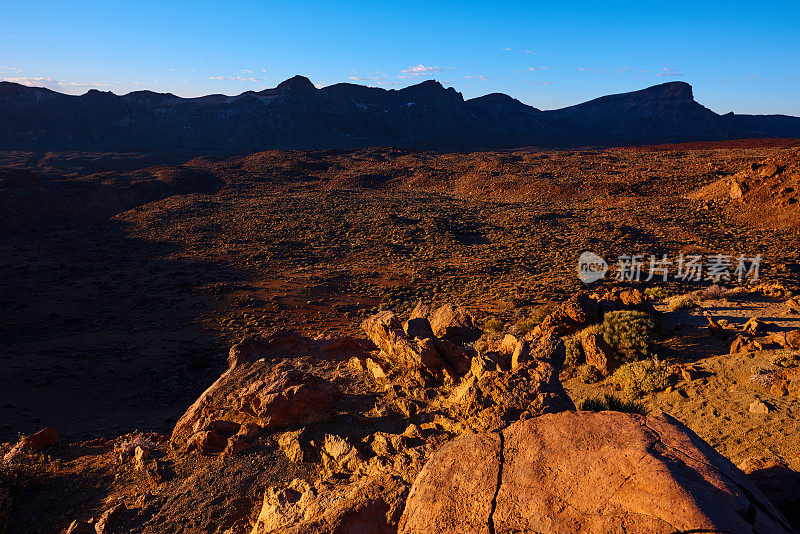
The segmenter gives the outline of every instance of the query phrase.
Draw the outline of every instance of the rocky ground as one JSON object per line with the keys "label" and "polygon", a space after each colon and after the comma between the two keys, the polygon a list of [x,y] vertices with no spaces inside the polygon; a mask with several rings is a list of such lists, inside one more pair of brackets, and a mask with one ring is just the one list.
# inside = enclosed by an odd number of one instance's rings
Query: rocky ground
{"label": "rocky ground", "polygon": [[[4,154],[3,202],[24,199],[34,210],[37,187],[53,191],[52,182],[103,184],[102,194],[28,217],[24,210],[7,212],[0,238],[3,298],[0,442],[8,463],[10,532],[61,532],[70,526],[108,532],[201,532],[352,531],[369,524],[374,531],[422,531],[406,503],[412,482],[436,449],[464,435],[491,436],[515,421],[569,412],[588,398],[631,397],[636,409],[670,414],[715,448],[700,452],[726,473],[723,456],[740,466],[789,517],[798,496],[779,490],[799,472],[795,339],[790,333],[799,329],[791,298],[799,289],[796,149],[767,142],[762,147],[686,147],[570,152],[525,151],[444,155],[386,149],[343,152],[269,152],[228,160],[197,159],[182,163],[112,158],[104,171],[102,156]],[[586,249],[610,259],[620,254],[763,254],[762,281],[741,292],[696,294],[710,283],[598,284],[593,304],[575,293],[583,288],[575,273],[576,257]],[[625,359],[617,347],[605,348],[600,334],[583,332],[604,318],[599,311],[641,310],[657,322],[652,351],[667,370],[663,385],[630,395],[613,362]],[[19,433],[29,435],[47,426],[57,429],[58,449],[45,434],[12,451]],[[695,524],[720,524],[719,512],[700,507]],[[110,190],[125,211],[99,214]],[[710,474],[702,473],[713,487],[730,494]],[[685,294],[693,308],[670,303]],[[670,425],[677,439],[686,431]]]}

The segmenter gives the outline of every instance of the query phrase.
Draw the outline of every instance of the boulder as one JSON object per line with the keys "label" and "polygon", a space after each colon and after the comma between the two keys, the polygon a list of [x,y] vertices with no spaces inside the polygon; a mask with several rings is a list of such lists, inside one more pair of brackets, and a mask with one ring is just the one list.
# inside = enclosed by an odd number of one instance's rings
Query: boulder
{"label": "boulder", "polygon": [[562,304],[560,308],[569,318],[576,322],[579,326],[583,327],[600,320],[599,309],[597,301],[593,299],[586,293],[577,293]]}
{"label": "boulder", "polygon": [[229,367],[212,385],[207,388],[179,419],[173,430],[171,438],[172,442],[181,442],[186,440],[202,425],[200,421],[213,418],[215,413],[220,410],[231,390],[245,386],[239,380],[250,378],[241,376],[246,374],[246,370],[263,360],[271,359],[282,354],[289,354],[299,351],[308,352],[315,348],[320,349],[320,345],[329,344],[330,340],[316,343],[293,330],[280,330],[266,337],[258,336],[247,337],[231,347],[228,358]]}
{"label": "boulder", "polygon": [[67,528],[64,534],[96,534],[96,531],[93,525],[87,522],[78,520],[74,520]]}
{"label": "boulder", "polygon": [[37,432],[20,439],[4,457],[2,462],[8,462],[25,453],[38,453],[50,448],[58,446],[58,436],[56,431],[51,427],[47,427]]}
{"label": "boulder", "polygon": [[323,482],[313,485],[301,480],[295,480],[286,488],[270,488],[266,491],[260,513],[250,534],[341,534],[348,533],[371,534],[396,534],[398,522],[407,493],[407,487],[400,477],[385,475],[376,477],[363,477],[350,484],[336,484]]}
{"label": "boulder", "polygon": [[772,325],[763,321],[757,317],[752,317],[747,321],[743,327],[743,333],[753,336],[762,334]]}
{"label": "boulder", "polygon": [[522,342],[518,344],[512,356],[512,361],[511,368],[514,369],[529,361],[538,361],[545,362],[559,369],[563,366],[566,356],[566,351],[565,346],[560,337],[552,333],[545,333],[540,337],[529,342]]}
{"label": "boulder", "polygon": [[564,390],[558,375],[560,368],[544,360],[531,359],[509,372],[485,371],[480,376],[470,375],[459,383],[442,403],[455,419],[461,421],[469,428],[480,431],[499,428],[521,417],[529,417],[543,414],[575,409],[574,405]]}
{"label": "boulder", "polygon": [[716,532],[789,534],[793,530],[784,517],[737,468],[682,424],[667,415],[645,416],[616,412],[564,412],[517,422],[500,432],[470,435],[445,445],[427,462],[413,483],[398,530],[400,534],[487,533],[533,532],[547,534]]}
{"label": "boulder", "polygon": [[256,418],[263,429],[273,429],[291,426],[302,426],[314,423],[329,421],[336,415],[332,400],[336,388],[329,382],[315,375],[297,370],[292,370],[281,374],[272,380],[255,382],[239,394],[239,410]]}
{"label": "boulder", "polygon": [[762,347],[760,343],[748,337],[738,334],[731,344],[730,349],[730,354],[735,354],[753,352],[761,349]]}
{"label": "boulder", "polygon": [[190,450],[195,449],[201,453],[207,454],[222,453],[226,448],[229,440],[223,435],[216,431],[200,431],[192,435],[186,447]]}
{"label": "boulder", "polygon": [[97,521],[94,526],[97,534],[104,534],[121,533],[124,531],[119,524],[121,520],[125,515],[127,509],[124,503],[119,503],[106,510]]}
{"label": "boulder", "polygon": [[361,327],[389,361],[393,362],[396,366],[414,373],[418,373],[423,377],[437,377],[446,365],[433,345],[431,339],[410,339],[405,332],[395,314],[390,311],[382,311],[368,318],[362,322]]}
{"label": "boulder", "polygon": [[325,467],[332,471],[354,471],[360,464],[363,460],[361,453],[347,438],[331,434],[327,434],[324,438],[322,449],[323,452],[322,456]]}
{"label": "boulder", "polygon": [[800,473],[791,470],[784,458],[769,453],[763,455],[751,456],[742,461],[738,466],[768,497],[772,503],[779,507],[785,507],[796,504],[800,504]]}
{"label": "boulder", "polygon": [[771,340],[776,343],[787,349],[794,350],[800,349],[800,329],[796,329],[788,332],[781,332],[772,334]]}
{"label": "boulder", "polygon": [[605,340],[602,334],[594,333],[587,333],[581,337],[581,344],[585,354],[586,362],[599,370],[604,377],[611,375],[619,367],[620,362],[615,354],[613,349]]}
{"label": "boulder", "polygon": [[513,354],[520,342],[519,338],[511,334],[506,334],[501,341],[498,348],[498,351],[505,354]]}
{"label": "boulder", "polygon": [[278,436],[277,441],[280,449],[287,457],[291,461],[297,463],[310,461],[312,457],[312,451],[304,435],[304,430],[289,431],[285,432]]}
{"label": "boulder", "polygon": [[748,408],[751,413],[763,415],[770,413],[770,407],[765,403],[759,399],[755,399],[749,406]]}
{"label": "boulder", "polygon": [[475,326],[474,318],[465,308],[448,303],[443,305],[438,308],[430,315],[429,319],[431,327],[435,336],[460,344],[473,342],[480,338],[483,333],[481,329]]}

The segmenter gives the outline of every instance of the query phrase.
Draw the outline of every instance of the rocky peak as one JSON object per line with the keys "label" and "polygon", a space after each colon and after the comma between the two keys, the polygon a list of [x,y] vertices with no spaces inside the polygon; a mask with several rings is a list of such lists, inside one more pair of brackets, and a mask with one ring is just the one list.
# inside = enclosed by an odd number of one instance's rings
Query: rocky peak
{"label": "rocky peak", "polygon": [[399,90],[398,92],[409,98],[415,98],[427,100],[455,100],[463,103],[463,96],[453,88],[445,88],[441,83],[436,80],[431,79]]}
{"label": "rocky peak", "polygon": [[673,103],[689,103],[694,102],[692,86],[685,82],[678,81],[665,83],[650,87],[649,88],[631,93],[632,97],[642,96],[650,99]]}
{"label": "rocky peak", "polygon": [[307,96],[316,93],[317,89],[308,78],[300,75],[296,75],[282,82],[277,86],[276,91],[283,94],[290,94],[296,96]]}

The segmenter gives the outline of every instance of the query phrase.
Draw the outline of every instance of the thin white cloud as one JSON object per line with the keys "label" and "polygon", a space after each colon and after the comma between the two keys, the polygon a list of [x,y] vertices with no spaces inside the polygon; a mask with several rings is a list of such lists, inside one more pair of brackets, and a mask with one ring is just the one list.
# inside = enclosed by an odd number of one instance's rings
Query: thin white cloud
{"label": "thin white cloud", "polygon": [[214,80],[225,80],[246,81],[264,81],[268,78],[260,78],[245,76],[237,75],[232,76],[210,76],[209,79]]}
{"label": "thin white cloud", "polygon": [[579,71],[590,72],[599,72],[600,70],[596,68],[579,67],[578,69]]}
{"label": "thin white cloud", "polygon": [[489,80],[490,78],[484,75],[469,75],[464,77],[467,79],[478,79],[485,82]]}
{"label": "thin white cloud", "polygon": [[403,69],[399,77],[403,78],[407,77],[432,76],[444,71],[451,70],[451,69],[445,67],[431,66],[425,66],[422,64],[409,67],[407,69]]}
{"label": "thin white cloud", "polygon": [[664,67],[662,71],[662,72],[657,73],[657,76],[682,76],[682,73],[678,72],[674,69],[666,67]]}
{"label": "thin white cloud", "polygon": [[87,87],[92,88],[107,87],[111,84],[107,81],[89,82],[84,83],[71,81],[60,80],[50,77],[2,77],[0,80],[19,84],[31,87],[43,87],[55,90],[61,90],[73,87]]}
{"label": "thin white cloud", "polygon": [[[360,75],[353,69],[351,69],[352,75],[348,78],[355,81],[363,82],[369,86],[385,86],[402,85],[398,82],[387,78],[386,74],[379,70],[374,71],[371,75]],[[407,76],[398,76],[398,78],[404,78]]]}

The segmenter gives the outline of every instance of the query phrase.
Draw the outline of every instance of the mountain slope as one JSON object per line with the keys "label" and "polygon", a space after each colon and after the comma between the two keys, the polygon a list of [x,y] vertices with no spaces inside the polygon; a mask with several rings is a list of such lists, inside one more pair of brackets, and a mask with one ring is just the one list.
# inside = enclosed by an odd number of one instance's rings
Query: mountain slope
{"label": "mountain slope", "polygon": [[718,115],[694,101],[691,86],[682,82],[672,82],[629,93],[607,96],[559,110],[542,111],[498,92],[465,101],[461,94],[432,80],[395,91],[344,83],[317,89],[306,77],[296,76],[269,90],[249,91],[236,96],[214,95],[186,99],[167,93],[139,91],[120,96],[95,90],[76,97],[45,89],[0,81],[0,150],[144,150],[148,151],[185,150],[201,153],[242,153],[256,150],[310,148],[351,148],[391,145],[417,148],[466,150],[537,145],[546,147],[628,144],[731,139],[749,137],[800,137],[800,118],[783,116]]}

